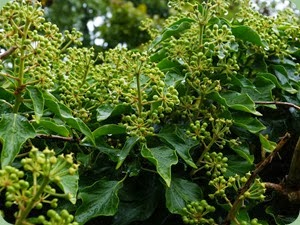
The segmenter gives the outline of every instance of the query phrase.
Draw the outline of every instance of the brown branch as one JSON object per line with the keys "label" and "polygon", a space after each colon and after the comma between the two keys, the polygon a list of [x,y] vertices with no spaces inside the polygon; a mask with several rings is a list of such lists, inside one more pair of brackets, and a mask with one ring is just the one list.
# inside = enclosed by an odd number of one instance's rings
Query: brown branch
{"label": "brown branch", "polygon": [[42,139],[53,139],[62,141],[71,142],[79,143],[82,140],[78,139],[71,137],[66,137],[55,135],[51,135],[39,134],[35,137]]}
{"label": "brown branch", "polygon": [[290,138],[290,134],[288,133],[287,132],[277,145],[270,155],[267,156],[262,162],[258,164],[254,171],[252,171],[251,175],[247,181],[244,185],[240,190],[238,195],[229,212],[228,213],[226,218],[223,223],[225,225],[229,225],[232,220],[234,220],[236,214],[241,204],[242,199],[241,196],[248,190],[258,174],[271,162],[274,157],[282,148],[288,140]]}
{"label": "brown branch", "polygon": [[278,105],[284,105],[292,107],[298,110],[300,110],[300,106],[298,106],[292,103],[287,102],[273,101],[255,101],[254,103],[256,104],[269,105],[273,104]]}
{"label": "brown branch", "polygon": [[18,48],[14,46],[10,48],[6,51],[0,55],[0,59],[2,59],[8,56],[14,52],[14,51]]}

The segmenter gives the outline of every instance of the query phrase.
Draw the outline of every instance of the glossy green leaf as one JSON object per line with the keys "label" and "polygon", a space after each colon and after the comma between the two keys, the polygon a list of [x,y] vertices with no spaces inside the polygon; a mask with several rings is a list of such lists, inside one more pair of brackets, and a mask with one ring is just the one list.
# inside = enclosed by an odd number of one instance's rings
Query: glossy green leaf
{"label": "glossy green leaf", "polygon": [[92,185],[84,188],[79,193],[78,197],[82,200],[82,204],[78,208],[75,215],[75,220],[80,224],[84,224],[89,220],[96,217],[101,216],[110,216],[114,215],[117,211],[119,203],[118,191],[123,185],[122,181],[113,181],[99,180]]}
{"label": "glossy green leaf", "polygon": [[119,169],[130,152],[131,150],[135,145],[139,139],[138,137],[131,137],[127,139],[122,149],[118,154],[117,157],[118,155],[118,162],[116,166],[116,169]]}
{"label": "glossy green leaf", "polygon": [[[297,90],[296,90],[292,87],[291,86],[289,83],[290,82],[285,82],[284,77],[281,81],[285,83],[283,84],[277,80],[279,79],[274,75],[270,73],[260,73],[256,76],[258,77],[262,77],[269,80],[275,84],[277,88],[279,88],[292,94],[298,93],[297,92]],[[280,77],[280,73],[278,71],[277,75]]]}
{"label": "glossy green leaf", "polygon": [[42,92],[36,87],[32,86],[28,86],[27,89],[29,93],[30,97],[32,101],[35,115],[35,119],[38,124],[40,120],[40,119],[43,115],[44,107],[44,100]]}
{"label": "glossy green leaf", "polygon": [[165,198],[166,196],[166,205],[168,209],[171,213],[180,214],[184,213],[183,212],[183,208],[189,203],[193,201],[197,201],[202,199],[202,191],[200,187],[196,184],[190,181],[179,178],[173,178],[170,187],[166,187]]}
{"label": "glossy green leaf", "polygon": [[231,91],[229,91],[222,93],[214,92],[208,96],[210,98],[220,103],[221,104],[233,109],[240,111],[251,113],[258,116],[261,116],[261,113],[257,111],[256,110],[254,101],[250,98],[248,94]]}
{"label": "glossy green leaf", "polygon": [[290,81],[288,73],[285,68],[281,65],[273,65],[272,67],[274,70],[276,76],[278,80],[282,86],[286,87],[286,89],[285,90],[292,94],[294,94],[298,92],[297,90],[293,88],[290,84]]}
{"label": "glossy green leaf", "polygon": [[198,144],[194,142],[193,143],[189,143],[182,138],[183,134],[179,131],[177,127],[168,127],[170,128],[162,129],[160,133],[156,135],[165,142],[169,144],[172,148],[176,150],[177,154],[189,165],[194,168],[197,168],[196,164],[194,163],[192,158],[190,155],[189,151]]}
{"label": "glossy green leaf", "polygon": [[3,144],[1,154],[1,164],[2,168],[12,163],[16,156],[20,151],[22,145],[30,138],[34,138],[36,134],[33,127],[26,118],[20,115],[16,114],[3,114],[0,123],[0,138]]}
{"label": "glossy green leaf", "polygon": [[0,224],[3,225],[13,225],[13,224],[6,222],[2,216],[1,214],[0,216]]}
{"label": "glossy green leaf", "polygon": [[149,50],[151,50],[157,45],[161,42],[172,36],[179,35],[184,31],[190,28],[191,23],[196,21],[192,20],[194,19],[186,18],[182,18],[171,25],[162,32],[162,34],[155,38],[155,39],[151,44]]}
{"label": "glossy green leaf", "polygon": [[11,0],[0,0],[0,10],[2,10],[3,6],[9,2]]}
{"label": "glossy green leaf", "polygon": [[[69,174],[67,166],[62,168],[58,168],[60,169],[59,172],[55,173],[57,174],[55,175],[60,177],[60,181],[58,184],[58,185],[65,194],[70,194],[71,196],[71,198],[69,199],[71,203],[75,204],[77,199],[78,185],[79,176],[77,172],[75,174],[71,175]],[[57,165],[59,166],[63,164],[64,159],[60,158],[58,158],[58,161]],[[60,163],[59,164],[59,159],[62,162]]]}
{"label": "glossy green leaf", "polygon": [[178,160],[176,153],[174,150],[166,146],[162,146],[153,148],[148,148],[144,146],[143,145],[141,153],[144,158],[148,159],[151,163],[155,165],[158,173],[164,180],[167,186],[169,187],[171,183],[171,166],[177,164]]}
{"label": "glossy green leaf", "polygon": [[64,126],[66,125],[58,124],[54,119],[48,118],[41,118],[39,124],[40,126],[52,131],[57,134],[66,137],[68,137],[70,134],[69,130]]}
{"label": "glossy green leaf", "polygon": [[132,224],[135,222],[143,221],[149,218],[155,210],[161,198],[160,193],[161,195],[160,189],[161,185],[157,181],[157,179],[152,179],[150,175],[146,174],[136,178],[136,180],[132,180],[132,182],[128,183],[120,190],[119,194],[120,202],[118,211],[114,218],[112,225],[127,225]]}
{"label": "glossy green leaf", "polygon": [[256,45],[261,46],[263,46],[263,44],[260,37],[257,32],[250,28],[250,27],[242,25],[238,26],[236,26],[232,27],[232,33],[236,38],[241,40],[245,42],[249,42]]}
{"label": "glossy green leaf", "polygon": [[261,143],[261,147],[267,152],[271,152],[275,149],[277,145],[276,142],[273,142],[267,139],[264,135],[260,134],[259,133],[259,138]]}
{"label": "glossy green leaf", "polygon": [[99,121],[99,122],[107,119],[110,117],[112,117],[120,115],[124,113],[128,113],[131,111],[131,107],[128,105],[121,105],[113,106],[106,104],[108,105],[103,105],[97,108],[97,121]]}
{"label": "glossy green leaf", "polygon": [[245,113],[232,113],[232,117],[235,125],[243,128],[247,130],[252,133],[256,133],[255,134],[261,131],[266,129],[266,128],[257,118],[253,117],[249,114]]}
{"label": "glossy green leaf", "polygon": [[243,176],[248,172],[253,170],[254,167],[252,163],[248,163],[250,162],[244,160],[240,157],[236,155],[230,155],[232,156],[228,156],[228,165],[226,173],[225,172],[225,177],[234,176],[237,174]]}
{"label": "glossy green leaf", "polygon": [[241,89],[241,93],[245,93],[249,95],[250,98],[254,101],[273,101],[274,99],[272,94],[272,90],[276,87],[274,83],[267,79],[262,77],[259,77],[255,79],[254,84],[252,87],[244,87]]}
{"label": "glossy green leaf", "polygon": [[121,125],[112,124],[108,124],[100,127],[93,131],[93,135],[95,138],[95,139],[102,136],[106,135],[121,134],[126,133],[126,129],[125,127]]}
{"label": "glossy green leaf", "polygon": [[15,97],[13,94],[2,87],[0,87],[0,114],[11,113],[12,111],[13,106],[12,103],[14,101]]}
{"label": "glossy green leaf", "polygon": [[73,128],[81,132],[88,138],[89,138],[92,143],[95,144],[94,138],[92,133],[88,126],[84,123],[81,119],[73,117],[71,110],[64,105],[58,102],[58,100],[53,96],[49,93],[44,92],[45,104],[48,108],[50,110],[58,116],[69,125]]}
{"label": "glossy green leaf", "polygon": [[230,146],[232,150],[236,152],[238,155],[244,159],[246,159],[251,165],[254,161],[254,156],[250,154],[249,148],[248,144],[244,143],[240,144],[236,146],[237,145],[232,145]]}

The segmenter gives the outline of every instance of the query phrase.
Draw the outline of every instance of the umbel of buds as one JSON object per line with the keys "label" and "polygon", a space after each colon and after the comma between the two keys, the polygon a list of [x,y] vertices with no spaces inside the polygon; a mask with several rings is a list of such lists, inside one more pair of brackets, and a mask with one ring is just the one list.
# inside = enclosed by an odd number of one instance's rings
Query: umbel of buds
{"label": "umbel of buds", "polygon": [[57,189],[51,186],[54,182],[58,187],[62,187],[61,181],[65,175],[70,175],[77,176],[78,165],[73,162],[72,154],[56,156],[54,150],[50,150],[46,147],[43,151],[39,151],[36,147],[32,147],[28,157],[21,160],[23,170],[11,166],[7,166],[0,170],[0,191],[6,191],[5,194],[6,199],[5,204],[6,207],[17,206],[18,210],[15,214],[15,225],[31,224],[35,224],[27,220],[33,221],[33,218],[28,218],[28,216],[33,209],[41,210],[46,203],[51,209],[49,209],[47,215],[50,219],[48,222],[43,215],[38,216],[34,221],[39,224],[47,224],[76,225],[76,222],[71,222],[75,219],[67,210],[63,210],[59,213],[53,210],[58,204],[58,198],[71,199],[72,195],[69,193],[57,193]]}

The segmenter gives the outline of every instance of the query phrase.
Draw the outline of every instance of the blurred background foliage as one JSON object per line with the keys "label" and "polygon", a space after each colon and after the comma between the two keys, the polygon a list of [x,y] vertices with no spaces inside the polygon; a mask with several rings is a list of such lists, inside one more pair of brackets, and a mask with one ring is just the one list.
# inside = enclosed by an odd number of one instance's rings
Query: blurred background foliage
{"label": "blurred background foliage", "polygon": [[[129,1],[123,0],[41,0],[46,12],[46,18],[55,24],[57,24],[61,31],[68,30],[75,28],[83,33],[83,45],[87,47],[93,46],[96,51],[103,51],[117,46],[118,45],[125,46],[129,49],[136,48],[150,40],[150,35],[145,31],[140,29],[142,21],[149,19],[153,20],[152,25],[159,30],[164,20],[171,14],[168,4],[168,0],[133,0]],[[253,6],[260,12],[266,15],[275,15],[277,11],[289,6],[295,9],[295,7],[289,0],[253,0]],[[231,15],[238,9],[238,5],[235,0],[230,0],[232,2]]]}

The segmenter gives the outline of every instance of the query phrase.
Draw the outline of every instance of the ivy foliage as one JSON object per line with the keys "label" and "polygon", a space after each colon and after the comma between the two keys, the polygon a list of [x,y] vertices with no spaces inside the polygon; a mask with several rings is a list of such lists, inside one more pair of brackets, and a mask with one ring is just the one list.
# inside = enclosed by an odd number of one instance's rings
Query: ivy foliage
{"label": "ivy foliage", "polygon": [[[266,190],[270,185],[269,174],[256,174],[255,167],[265,163],[266,156],[278,148],[276,143],[287,131],[294,137],[299,135],[299,49],[299,19],[288,9],[278,14],[277,18],[264,16],[253,10],[247,1],[225,1],[221,0],[193,1],[172,0],[169,4],[176,12],[165,21],[163,31],[155,30],[148,19],[143,25],[153,37],[150,43],[137,50],[117,48],[98,54],[91,48],[81,47],[81,34],[74,29],[61,33],[56,25],[45,21],[43,8],[38,1],[13,0],[1,8],[0,21],[0,118],[1,160],[0,181],[1,200],[5,203],[0,221],[6,224],[91,224],[102,221],[106,224],[181,224],[283,224],[298,217],[297,203],[289,202],[289,213],[284,210],[276,195]],[[235,15],[227,18],[228,8],[234,2],[239,8]],[[281,179],[280,175],[272,175],[275,180]]]}

